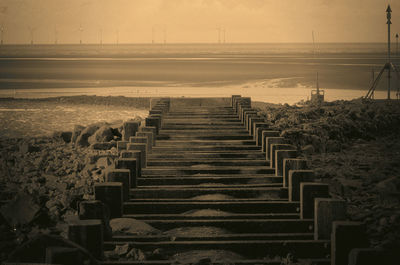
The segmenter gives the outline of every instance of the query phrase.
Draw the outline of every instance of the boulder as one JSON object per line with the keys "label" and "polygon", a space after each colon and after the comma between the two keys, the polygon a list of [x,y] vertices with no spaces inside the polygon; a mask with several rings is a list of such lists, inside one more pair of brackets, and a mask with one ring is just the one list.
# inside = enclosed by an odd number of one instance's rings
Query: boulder
{"label": "boulder", "polygon": [[79,125],[75,125],[72,133],[71,140],[72,143],[75,143],[77,139],[81,133],[85,128],[84,126]]}
{"label": "boulder", "polygon": [[19,146],[19,150],[21,154],[31,153],[34,152],[38,152],[40,151],[40,147],[35,145],[33,145],[27,142],[22,142]]}
{"label": "boulder", "polygon": [[92,136],[91,135],[88,139],[89,144],[93,144],[97,142],[108,142],[114,139],[113,129],[110,127],[106,125],[103,125],[105,126],[101,126]]}
{"label": "boulder", "polygon": [[20,225],[25,225],[31,223],[35,218],[39,212],[40,206],[36,204],[33,198],[29,195],[24,193],[20,193],[10,202],[4,205],[0,209],[0,213],[11,227],[14,227]]}
{"label": "boulder", "polygon": [[90,136],[91,136],[101,127],[97,124],[95,124],[87,127],[82,131],[76,140],[75,145],[77,146],[86,147],[90,145],[88,140]]}

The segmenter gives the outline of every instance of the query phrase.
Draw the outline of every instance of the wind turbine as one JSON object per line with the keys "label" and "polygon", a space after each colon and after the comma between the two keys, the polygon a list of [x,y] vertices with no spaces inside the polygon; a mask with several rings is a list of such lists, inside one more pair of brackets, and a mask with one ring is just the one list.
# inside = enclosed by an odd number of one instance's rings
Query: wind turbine
{"label": "wind turbine", "polygon": [[34,43],[34,32],[36,29],[37,28],[29,27],[30,35],[31,38],[30,43],[32,46]]}
{"label": "wind turbine", "polygon": [[99,30],[100,38],[100,45],[104,44],[103,43],[103,30],[101,26]]}
{"label": "wind turbine", "polygon": [[4,31],[4,26],[2,25],[0,26],[1,40],[1,45],[3,45],[3,41]]}
{"label": "wind turbine", "polygon": [[83,29],[81,24],[80,23],[79,29],[78,29],[80,33],[80,44],[82,44],[82,35]]}
{"label": "wind turbine", "polygon": [[116,33],[116,43],[118,46],[119,42],[119,31],[117,28]]}
{"label": "wind turbine", "polygon": [[225,39],[226,35],[226,30],[227,29],[223,28],[223,42],[225,45],[226,39],[226,37]]}
{"label": "wind turbine", "polygon": [[55,38],[55,44],[58,44],[58,30],[56,25],[54,30]]}
{"label": "wind turbine", "polygon": [[163,39],[165,45],[167,41],[167,31],[166,26],[164,26],[163,31]]}
{"label": "wind turbine", "polygon": [[152,44],[156,43],[155,42],[155,29],[153,25],[152,30]]}
{"label": "wind turbine", "polygon": [[218,31],[218,44],[222,43],[221,42],[221,28],[218,27],[218,28],[215,29]]}

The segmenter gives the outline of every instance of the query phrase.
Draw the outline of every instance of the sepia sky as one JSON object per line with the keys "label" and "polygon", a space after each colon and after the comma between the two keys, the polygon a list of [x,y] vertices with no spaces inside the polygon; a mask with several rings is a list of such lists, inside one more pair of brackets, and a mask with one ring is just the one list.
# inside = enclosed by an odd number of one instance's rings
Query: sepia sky
{"label": "sepia sky", "polygon": [[153,27],[156,42],[163,42],[165,27],[168,43],[192,42],[207,43],[218,41],[218,28],[226,28],[226,42],[312,42],[312,30],[314,30],[317,42],[383,42],[387,39],[385,10],[389,2],[393,8],[393,32],[400,32],[400,1],[395,0],[230,0],[0,0],[0,22],[4,26],[4,43],[30,43],[32,28],[34,43],[54,43],[55,34],[57,30],[59,43],[79,43],[79,26],[83,27],[83,43],[99,43],[102,28],[103,43],[115,43],[118,35],[120,43],[151,43]]}

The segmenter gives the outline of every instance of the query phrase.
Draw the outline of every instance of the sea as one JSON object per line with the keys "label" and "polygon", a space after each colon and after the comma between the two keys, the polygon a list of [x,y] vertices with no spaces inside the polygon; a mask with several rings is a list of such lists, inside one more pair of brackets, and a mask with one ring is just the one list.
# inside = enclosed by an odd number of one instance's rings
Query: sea
{"label": "sea", "polygon": [[[156,44],[70,44],[0,45],[0,97],[33,98],[85,95],[143,97],[228,97],[234,94],[252,97],[253,100],[274,103],[284,103],[293,104],[310,98],[311,91],[318,86],[324,92],[326,101],[354,99],[365,96],[372,83],[388,60],[386,43],[262,43],[182,44]],[[384,72],[375,93],[375,98],[386,98],[388,94],[388,80],[390,80],[391,98],[396,98],[400,82],[395,78],[388,79]],[[393,43],[391,53],[392,61],[399,69],[400,61],[398,47]]]}

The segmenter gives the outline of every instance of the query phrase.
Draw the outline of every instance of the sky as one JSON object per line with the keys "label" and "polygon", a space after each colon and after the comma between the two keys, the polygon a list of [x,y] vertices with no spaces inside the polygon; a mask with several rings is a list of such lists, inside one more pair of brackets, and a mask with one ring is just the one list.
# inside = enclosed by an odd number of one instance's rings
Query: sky
{"label": "sky", "polygon": [[57,35],[58,43],[80,43],[80,27],[82,27],[82,42],[87,43],[100,43],[101,36],[104,43],[129,43],[151,43],[153,38],[156,43],[164,42],[164,36],[167,43],[217,43],[219,33],[222,42],[224,29],[226,42],[242,43],[263,42],[312,42],[312,31],[314,31],[316,42],[383,42],[387,40],[386,10],[387,4],[391,4],[393,12],[392,19],[392,28],[393,36],[400,31],[400,0],[395,0],[0,0],[0,21],[2,25],[4,43],[30,43],[31,39],[36,43],[54,43]]}

